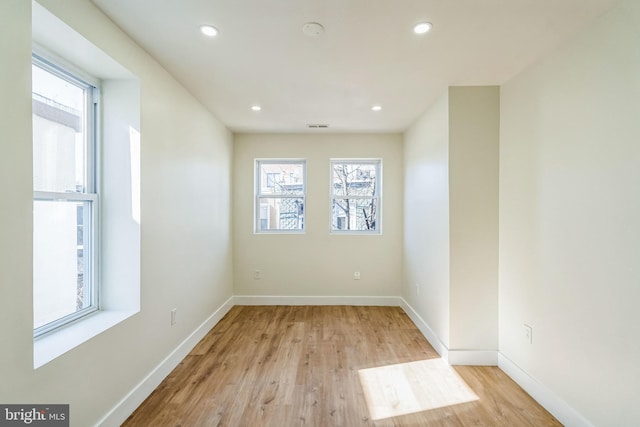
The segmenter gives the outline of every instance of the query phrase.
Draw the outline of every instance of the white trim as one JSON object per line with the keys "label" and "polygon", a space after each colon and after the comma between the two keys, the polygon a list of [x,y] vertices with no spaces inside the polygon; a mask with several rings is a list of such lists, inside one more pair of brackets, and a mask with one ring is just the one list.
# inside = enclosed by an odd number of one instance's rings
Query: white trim
{"label": "white trim", "polygon": [[430,344],[443,359],[448,360],[448,353],[449,351],[447,347],[437,336],[430,327],[408,303],[402,297],[400,306],[414,323]]}
{"label": "white trim", "polygon": [[594,425],[572,407],[559,397],[543,384],[534,378],[503,354],[499,352],[498,357],[498,367],[512,379],[530,395],[535,400],[561,422],[565,427],[594,427]]}
{"label": "white trim", "polygon": [[160,384],[168,375],[189,353],[195,346],[228,312],[233,306],[234,297],[231,297],[183,341],[108,413],[96,424],[102,427],[120,426],[133,412]]}
{"label": "white trim", "polygon": [[[307,183],[306,159],[302,158],[256,158],[254,161],[254,221],[254,235],[265,234],[306,234],[306,217],[307,207],[306,203]],[[302,199],[304,211],[304,221],[301,229],[274,229],[260,230],[260,211],[262,199]],[[302,195],[265,194],[262,193],[261,179],[262,165],[270,165],[274,165],[289,164],[302,166]]]}
{"label": "white trim", "polygon": [[98,198],[97,193],[82,193],[68,192],[64,193],[60,192],[34,191],[33,196],[34,200],[49,201],[78,201],[97,202]]}
{"label": "white trim", "polygon": [[[84,96],[84,105],[78,112],[82,128],[82,145],[84,156],[82,163],[84,170],[83,188],[80,192],[72,191],[63,192],[34,190],[34,222],[36,217],[35,202],[80,202],[84,204],[83,209],[84,239],[83,248],[84,279],[83,285],[87,307],[56,318],[33,329],[34,338],[42,337],[46,334],[85,317],[101,308],[99,299],[101,284],[98,276],[100,257],[99,231],[100,227],[100,208],[96,175],[99,148],[94,95],[100,91],[99,81],[83,72],[40,46],[34,45],[32,52],[32,66],[53,77],[81,90]],[[49,357],[54,353],[68,349],[71,344],[68,339],[47,340],[47,346],[34,346],[34,367],[50,361]],[[82,328],[92,331],[96,322],[89,322],[92,326]],[[34,272],[38,263],[35,259],[33,264]],[[44,56],[40,55],[36,50],[42,52]],[[131,314],[124,314],[125,319]],[[116,318],[122,316],[117,313]],[[110,319],[114,316],[106,316]],[[34,293],[36,287],[34,282]]]}
{"label": "white trim", "polygon": [[66,71],[66,74],[71,74],[75,81],[82,83],[88,86],[99,87],[101,86],[101,80],[97,77],[85,71],[80,67],[67,60],[66,58],[53,52],[47,47],[35,41],[32,41],[32,52],[37,58],[40,63],[50,68]]}
{"label": "white trim", "polygon": [[414,323],[429,342],[443,359],[452,365],[498,366],[498,352],[495,350],[451,350],[442,342],[431,328],[409,304],[402,297],[400,306]]}
{"label": "white trim", "polygon": [[430,327],[402,297],[386,296],[278,296],[238,295],[230,298],[181,343],[110,411],[96,425],[102,427],[119,426],[160,384],[164,379],[188,354],[195,346],[223,317],[234,305],[317,305],[400,306],[443,359],[452,365],[494,365],[497,356],[497,366],[509,376],[541,405],[567,427],[594,427],[594,425],[545,386],[532,377],[504,355],[496,351],[450,350],[440,340]]}
{"label": "white trim", "polygon": [[401,298],[393,296],[272,296],[250,295],[237,295],[233,297],[234,305],[342,305],[365,306],[400,306]]}
{"label": "white trim", "polygon": [[450,365],[482,366],[498,366],[498,351],[494,350],[448,350],[448,361]]}
{"label": "white trim", "polygon": [[[383,158],[330,158],[329,185],[329,235],[369,235],[378,236],[382,235],[382,211],[383,197],[382,193],[383,187]],[[350,164],[363,164],[374,165],[376,170],[376,184],[377,194],[371,197],[365,196],[358,196],[344,195],[340,196],[334,195],[334,165],[339,163]],[[376,227],[374,231],[362,230],[341,230],[333,228],[334,202],[335,199],[349,200],[347,199],[367,200],[376,199]]]}

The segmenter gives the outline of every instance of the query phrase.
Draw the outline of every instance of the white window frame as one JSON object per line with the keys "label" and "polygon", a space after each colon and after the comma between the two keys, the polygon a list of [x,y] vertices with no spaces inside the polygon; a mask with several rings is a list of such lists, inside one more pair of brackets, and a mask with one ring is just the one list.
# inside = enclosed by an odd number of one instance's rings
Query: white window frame
{"label": "white window frame", "polygon": [[[307,181],[306,172],[306,159],[294,159],[262,158],[254,160],[254,234],[304,234],[306,230],[306,221],[307,211],[306,190]],[[290,198],[303,200],[304,220],[301,229],[290,230],[288,229],[281,229],[263,230],[260,226],[260,216],[261,200],[270,198],[283,199]],[[261,167],[265,164],[298,164],[302,165],[302,195],[261,194]]]}
{"label": "white window frame", "polygon": [[[382,175],[383,171],[383,163],[382,158],[330,158],[329,185],[329,228],[330,234],[339,235],[382,235],[382,205],[383,197],[382,195],[383,181]],[[374,165],[376,168],[376,192],[374,196],[334,195],[334,164],[359,164]],[[345,199],[367,200],[376,199],[376,225],[375,230],[342,230],[334,228],[333,223],[334,208],[333,205],[336,199],[346,200]]]}
{"label": "white window frame", "polygon": [[100,81],[92,77],[41,47],[35,45],[32,57],[33,64],[58,77],[84,89],[86,94],[85,107],[86,116],[85,147],[85,157],[84,161],[85,173],[85,187],[83,192],[65,192],[33,191],[33,202],[40,201],[86,202],[90,207],[90,212],[84,212],[83,224],[85,231],[83,238],[83,258],[85,262],[84,280],[88,281],[90,303],[87,307],[52,321],[33,330],[34,338],[40,337],[93,313],[100,309],[99,266],[99,214],[100,210],[99,199],[99,140],[98,135],[100,99]]}

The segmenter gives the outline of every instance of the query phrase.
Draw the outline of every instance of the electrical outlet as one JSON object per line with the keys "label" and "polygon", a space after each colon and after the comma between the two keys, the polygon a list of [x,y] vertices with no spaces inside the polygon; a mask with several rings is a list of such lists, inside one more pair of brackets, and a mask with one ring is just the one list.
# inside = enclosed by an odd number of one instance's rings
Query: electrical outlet
{"label": "electrical outlet", "polygon": [[355,271],[357,272],[354,272],[354,277],[353,275],[354,280],[360,280],[361,276],[359,271]]}
{"label": "electrical outlet", "polygon": [[175,325],[177,320],[176,321],[177,312],[177,308],[175,308],[171,310],[171,326]]}
{"label": "electrical outlet", "polygon": [[523,324],[523,328],[524,336],[526,340],[529,344],[532,344],[532,327],[526,324]]}
{"label": "electrical outlet", "polygon": [[253,276],[254,280],[260,280],[261,278],[261,274],[260,270],[255,270]]}

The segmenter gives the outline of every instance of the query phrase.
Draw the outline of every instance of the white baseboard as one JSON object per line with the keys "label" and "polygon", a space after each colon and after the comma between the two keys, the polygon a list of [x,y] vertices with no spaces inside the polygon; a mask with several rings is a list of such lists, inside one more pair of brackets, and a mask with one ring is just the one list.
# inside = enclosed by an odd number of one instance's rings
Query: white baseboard
{"label": "white baseboard", "polygon": [[449,350],[445,344],[441,342],[437,335],[433,331],[430,327],[410,305],[402,297],[400,306],[414,323],[431,345],[442,358],[448,361],[448,354]]}
{"label": "white baseboard", "polygon": [[451,365],[463,365],[486,366],[498,366],[498,351],[492,350],[448,350],[448,363]]}
{"label": "white baseboard", "polygon": [[439,339],[430,327],[405,300],[401,299],[400,305],[440,356],[451,365],[466,365],[497,366],[510,377],[542,406],[567,427],[594,427],[594,425],[586,419],[578,412],[541,383],[536,380],[501,353],[497,351],[469,350],[450,350]]}
{"label": "white baseboard", "polygon": [[565,427],[594,427],[594,425],[586,419],[578,412],[544,385],[531,376],[503,354],[499,352],[498,359],[498,367],[510,377],[534,399],[562,423]]}
{"label": "white baseboard", "polygon": [[182,342],[131,391],[101,420],[97,424],[97,426],[104,427],[116,427],[121,425],[129,416],[158,386],[162,381],[189,353],[195,346],[224,316],[233,306],[233,297],[231,297]]}
{"label": "white baseboard", "polygon": [[496,365],[502,370],[563,424],[568,427],[593,427],[593,425],[578,412],[502,354],[496,351],[472,350],[449,350],[417,312],[402,297],[382,296],[263,296],[242,295],[231,297],[208,318],[112,409],[97,425],[101,427],[120,426],[126,419],[151,393],[162,381],[188,354],[195,346],[222,318],[235,305],[313,305],[400,306],[442,358],[452,365]]}
{"label": "white baseboard", "polygon": [[451,350],[440,340],[427,323],[405,300],[401,298],[400,306],[407,314],[429,342],[443,359],[447,361],[450,365],[466,365],[489,366],[498,366],[498,352],[494,350]]}
{"label": "white baseboard", "polygon": [[249,295],[237,295],[233,297],[233,305],[342,305],[365,306],[400,306],[401,298],[390,296],[271,296]]}

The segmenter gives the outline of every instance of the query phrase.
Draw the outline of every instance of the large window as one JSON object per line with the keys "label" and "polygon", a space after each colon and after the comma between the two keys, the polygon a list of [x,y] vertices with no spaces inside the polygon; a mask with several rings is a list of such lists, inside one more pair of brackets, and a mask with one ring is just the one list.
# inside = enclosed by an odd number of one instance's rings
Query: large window
{"label": "large window", "polygon": [[33,165],[34,202],[33,209],[34,246],[33,285],[34,335],[38,336],[98,309],[97,259],[98,199],[96,177],[96,124],[98,93],[97,84],[61,66],[34,55],[32,65]]}
{"label": "large window", "polygon": [[381,200],[381,160],[356,160],[333,159],[331,163],[331,231],[337,233],[346,232],[379,234],[381,229],[380,216]]}
{"label": "large window", "polygon": [[271,232],[303,232],[305,228],[305,168],[306,164],[304,160],[256,160],[255,185],[256,189],[255,202],[255,223],[254,228],[256,233]]}

